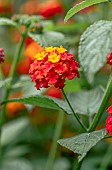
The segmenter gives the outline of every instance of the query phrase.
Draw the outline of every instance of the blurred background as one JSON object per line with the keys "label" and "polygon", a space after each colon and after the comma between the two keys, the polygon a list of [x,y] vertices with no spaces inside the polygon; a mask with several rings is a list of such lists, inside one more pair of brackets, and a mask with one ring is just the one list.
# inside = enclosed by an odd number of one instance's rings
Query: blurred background
{"label": "blurred background", "polygon": [[[8,169],[13,170],[17,169],[15,165],[18,164],[18,170],[22,170],[21,167],[25,167],[24,170],[43,170],[50,150],[51,145],[55,127],[59,111],[44,108],[36,106],[26,105],[22,103],[17,102],[7,103],[6,110],[6,120],[5,124],[3,128],[2,140],[3,156],[3,170],[7,170]],[[112,20],[112,4],[104,3],[97,5],[92,6],[80,11],[75,15],[64,25],[64,18],[68,10],[75,5],[82,1],[78,0],[30,0],[0,0],[0,17],[13,18],[15,14],[40,15],[46,19],[42,26],[47,30],[56,31],[65,34],[69,47],[69,51],[73,53],[76,59],[78,60],[78,47],[81,34],[85,31],[85,29],[93,23],[100,20]],[[48,88],[37,91],[30,79],[29,73],[28,75],[30,65],[34,59],[34,57],[37,53],[42,51],[42,47],[30,38],[30,37],[26,37],[22,55],[16,69],[15,83],[12,88],[9,98],[14,98],[36,94],[40,94],[50,96],[57,98],[62,99],[64,98],[60,90],[53,87]],[[0,47],[4,48],[5,54],[5,62],[1,66],[1,79],[7,79],[4,87],[7,86],[8,81],[8,77],[17,45],[21,39],[21,35],[14,28],[7,26],[0,26]],[[104,155],[110,147],[112,141],[109,139],[101,142],[90,151],[82,166],[82,170],[98,170],[98,168],[104,160]],[[53,170],[71,170],[74,159],[74,153],[58,145],[58,151],[57,149],[56,159]],[[73,136],[78,133],[82,131],[75,119],[72,115],[66,115],[65,113],[65,117],[61,135],[60,139]],[[82,90],[87,90],[91,88],[84,75],[82,70],[80,70],[81,78],[66,82],[65,91],[66,93],[73,92],[79,92]],[[109,75],[110,71],[110,67],[106,64],[95,76],[94,87],[100,85],[105,88]],[[106,114],[104,114],[97,129],[100,129],[105,127]],[[3,99],[4,93],[4,88],[0,88],[0,101],[4,100]],[[81,115],[81,116],[85,123],[89,125],[88,118]],[[112,161],[109,162],[108,169],[112,170]],[[112,97],[109,102],[110,106],[112,103]],[[112,158],[106,158],[105,161],[111,160]],[[21,30],[24,30],[24,26],[21,26]]]}

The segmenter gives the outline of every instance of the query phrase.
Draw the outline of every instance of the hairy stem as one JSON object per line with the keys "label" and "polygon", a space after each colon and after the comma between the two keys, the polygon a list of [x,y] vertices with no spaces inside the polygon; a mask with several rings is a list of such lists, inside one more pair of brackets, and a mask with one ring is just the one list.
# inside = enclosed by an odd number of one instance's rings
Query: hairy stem
{"label": "hairy stem", "polygon": [[94,130],[99,122],[102,116],[103,112],[104,112],[108,102],[112,94],[112,73],[111,73],[107,86],[105,92],[100,106],[97,114],[96,114],[90,127],[88,130],[88,132],[90,132]]}
{"label": "hairy stem", "polygon": [[79,123],[81,127],[82,127],[84,131],[87,131],[87,129],[84,124],[80,121],[80,119],[77,114],[76,114],[69,101],[63,89],[62,90],[63,94],[69,106],[75,117]]}

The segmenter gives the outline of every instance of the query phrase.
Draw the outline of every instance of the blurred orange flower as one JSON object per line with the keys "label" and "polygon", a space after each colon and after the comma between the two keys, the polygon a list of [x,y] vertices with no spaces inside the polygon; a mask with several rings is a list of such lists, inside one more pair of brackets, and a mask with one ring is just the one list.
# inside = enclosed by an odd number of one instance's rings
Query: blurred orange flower
{"label": "blurred orange flower", "polygon": [[[24,56],[20,61],[17,66],[17,73],[20,74],[28,74],[29,72],[30,65],[34,60],[34,56],[38,53],[43,51],[43,49],[39,44],[34,41],[30,39],[29,38],[29,43],[26,47],[24,52]],[[28,40],[29,36],[27,39]],[[26,42],[28,43],[28,41]],[[30,42],[31,40],[31,44]]]}
{"label": "blurred orange flower", "polygon": [[49,87],[45,93],[46,96],[50,96],[56,98],[63,99],[63,95],[60,89],[58,88],[54,88],[56,87],[53,86]]}
{"label": "blurred orange flower", "polygon": [[[23,103],[17,102],[10,102],[12,103],[7,103],[6,108],[6,113],[8,117],[12,117],[18,115],[18,113],[22,112],[21,111],[26,109],[25,105]],[[10,95],[9,99],[14,98],[21,97],[22,95],[22,93],[20,92],[16,92],[14,93],[11,95]]]}
{"label": "blurred orange flower", "polygon": [[36,54],[42,52],[43,50],[43,49],[39,44],[34,41],[30,43],[26,48],[24,53],[25,57],[27,57],[32,61],[34,61],[35,58],[34,58]]}
{"label": "blurred orange flower", "polygon": [[6,2],[2,0],[0,0],[0,14],[7,14],[14,13],[14,4],[12,2],[8,3],[4,3]]}
{"label": "blurred orange flower", "polygon": [[4,75],[4,76],[8,76],[10,71],[11,65],[11,61],[7,61],[7,60],[1,65],[1,69]]}
{"label": "blurred orange flower", "polygon": [[20,61],[17,66],[17,72],[19,75],[24,74],[28,74],[29,72],[30,65],[31,63],[29,58],[25,58],[25,57],[21,60]]}
{"label": "blurred orange flower", "polygon": [[37,1],[39,0],[30,0],[28,1],[21,6],[20,11],[21,12],[25,14],[30,14],[28,15],[37,14],[37,10],[39,2]]}
{"label": "blurred orange flower", "polygon": [[24,104],[17,102],[10,102],[12,103],[8,103],[6,107],[7,116],[9,117],[16,116],[20,111],[25,109],[25,108]]}

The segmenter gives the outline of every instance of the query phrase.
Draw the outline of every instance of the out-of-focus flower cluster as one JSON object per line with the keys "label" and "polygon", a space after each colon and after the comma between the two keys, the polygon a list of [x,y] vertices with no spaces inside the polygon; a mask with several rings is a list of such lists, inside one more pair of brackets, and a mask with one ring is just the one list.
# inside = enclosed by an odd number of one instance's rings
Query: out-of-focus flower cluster
{"label": "out-of-focus flower cluster", "polygon": [[112,106],[110,106],[107,110],[107,111],[110,115],[106,120],[106,129],[109,134],[112,134]]}
{"label": "out-of-focus flower cluster", "polygon": [[61,3],[59,1],[53,0],[55,1],[49,0],[45,2],[40,4],[38,8],[38,13],[44,17],[47,18],[51,17],[57,14],[61,14],[63,12],[63,8]]}
{"label": "out-of-focus flower cluster", "polygon": [[0,63],[4,62],[4,52],[3,48],[0,48]]}
{"label": "out-of-focus flower cluster", "polygon": [[6,1],[8,2],[1,0],[0,1],[0,16],[2,14],[6,14],[4,15],[8,14],[12,14],[14,11],[14,4],[15,3],[11,2]]}
{"label": "out-of-focus flower cluster", "polygon": [[48,0],[44,2],[38,1],[40,0],[34,1],[36,0],[30,1],[30,0],[28,1],[24,4],[23,5],[21,8],[21,12],[23,13],[32,14],[38,14],[46,18],[49,18],[55,16],[55,15],[63,13],[63,8],[62,3],[58,0]]}
{"label": "out-of-focus flower cluster", "polygon": [[74,58],[73,54],[67,52],[67,50],[61,46],[59,47],[49,47],[45,48],[43,52],[39,53],[35,56],[35,60],[31,65],[29,72],[31,75],[31,77],[32,81],[36,83],[36,88],[38,89],[43,88],[41,87],[47,88],[51,85],[53,85],[57,88],[58,88],[62,89],[65,85],[65,79],[67,78],[70,80],[74,78],[75,76],[79,77],[79,74],[78,69],[79,65],[77,61],[74,60]]}

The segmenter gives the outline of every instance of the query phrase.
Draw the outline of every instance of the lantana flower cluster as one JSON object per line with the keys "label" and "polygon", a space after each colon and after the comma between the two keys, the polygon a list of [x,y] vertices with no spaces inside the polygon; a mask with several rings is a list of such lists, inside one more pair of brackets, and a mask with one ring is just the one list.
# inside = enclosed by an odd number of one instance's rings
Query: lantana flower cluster
{"label": "lantana flower cluster", "polygon": [[43,50],[43,52],[39,53],[35,56],[35,61],[31,64],[29,72],[31,75],[31,77],[32,81],[36,83],[36,87],[39,91],[40,88],[47,88],[51,85],[53,85],[57,88],[58,88],[62,89],[65,85],[65,79],[67,78],[70,80],[74,78],[75,76],[79,77],[79,73],[78,70],[79,66],[78,62],[74,60],[74,58],[73,54],[67,52],[67,50],[61,46],[59,47],[48,47]]}
{"label": "lantana flower cluster", "polygon": [[110,65],[112,65],[112,53],[111,51],[107,58],[107,63]]}
{"label": "lantana flower cluster", "polygon": [[0,48],[0,63],[4,62],[4,52],[3,48]]}
{"label": "lantana flower cluster", "polygon": [[112,134],[112,106],[110,106],[107,110],[107,111],[110,115],[106,120],[106,129],[109,134]]}

